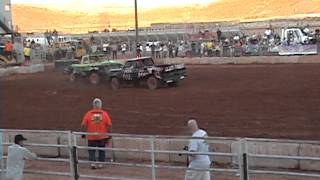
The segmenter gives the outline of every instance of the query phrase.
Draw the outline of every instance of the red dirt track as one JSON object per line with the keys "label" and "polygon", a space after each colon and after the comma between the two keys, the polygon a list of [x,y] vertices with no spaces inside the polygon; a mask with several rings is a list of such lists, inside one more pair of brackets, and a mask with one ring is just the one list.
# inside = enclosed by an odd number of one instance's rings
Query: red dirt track
{"label": "red dirt track", "polygon": [[320,139],[320,64],[284,64],[282,65],[238,65],[192,66],[188,67],[188,78],[176,88],[167,88],[151,91],[143,87],[139,88],[124,88],[114,92],[105,85],[93,86],[86,82],[70,83],[67,77],[56,71],[49,69],[44,73],[14,76],[4,78],[0,81],[1,95],[1,128],[79,130],[81,119],[85,112],[91,108],[91,102],[94,97],[99,97],[103,99],[105,109],[109,111],[113,121],[113,132],[118,133],[151,134],[180,135],[187,135],[186,126],[187,117],[196,117],[199,121],[200,126],[206,128],[211,136],[255,137],[276,138]]}

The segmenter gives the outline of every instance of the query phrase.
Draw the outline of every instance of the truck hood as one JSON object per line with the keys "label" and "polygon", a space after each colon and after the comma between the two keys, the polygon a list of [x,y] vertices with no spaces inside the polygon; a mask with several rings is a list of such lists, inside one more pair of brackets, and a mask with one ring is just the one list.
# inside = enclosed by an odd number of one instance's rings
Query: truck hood
{"label": "truck hood", "polygon": [[157,69],[164,72],[169,72],[177,70],[185,69],[185,65],[183,64],[169,64],[165,65],[157,65],[156,68]]}
{"label": "truck hood", "polygon": [[73,64],[72,67],[74,68],[89,67],[105,66],[106,65],[123,65],[122,63],[114,61],[109,61],[108,60],[104,61],[95,63],[87,64]]}

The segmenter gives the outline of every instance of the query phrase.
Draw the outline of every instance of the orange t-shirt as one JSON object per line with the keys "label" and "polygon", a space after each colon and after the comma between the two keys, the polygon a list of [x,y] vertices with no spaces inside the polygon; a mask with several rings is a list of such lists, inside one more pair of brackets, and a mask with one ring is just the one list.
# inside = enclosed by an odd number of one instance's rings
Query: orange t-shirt
{"label": "orange t-shirt", "polygon": [[[108,133],[108,131],[107,126],[111,126],[112,124],[111,118],[107,112],[100,109],[93,109],[88,112],[87,112],[82,121],[81,125],[85,126],[87,128],[87,132],[90,133]],[[87,138],[89,140],[101,140],[106,138],[109,136],[103,135],[88,135]]]}
{"label": "orange t-shirt", "polygon": [[11,43],[6,43],[5,45],[5,49],[4,50],[8,52],[11,52],[13,49],[13,44]]}

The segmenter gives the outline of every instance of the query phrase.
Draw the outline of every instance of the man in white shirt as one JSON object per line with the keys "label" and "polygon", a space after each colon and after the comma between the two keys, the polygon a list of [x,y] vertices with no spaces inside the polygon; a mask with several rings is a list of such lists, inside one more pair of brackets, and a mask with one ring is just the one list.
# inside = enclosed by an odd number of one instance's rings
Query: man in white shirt
{"label": "man in white shirt", "polygon": [[28,139],[24,138],[21,134],[15,136],[14,143],[16,143],[8,147],[8,151],[7,168],[7,172],[6,174],[7,180],[23,180],[23,172],[24,168],[25,160],[33,160],[37,158],[37,155],[31,152],[23,146],[23,142],[27,140]]}
{"label": "man in white shirt", "polygon": [[[189,143],[188,150],[189,152],[208,153],[209,151],[209,146],[205,139],[200,139],[208,137],[207,132],[199,128],[197,122],[193,119],[188,121],[188,128],[192,134],[192,138]],[[188,168],[201,169],[209,169],[211,164],[210,160],[209,155],[189,155],[189,164]],[[205,171],[187,170],[185,180],[210,180],[210,171]]]}

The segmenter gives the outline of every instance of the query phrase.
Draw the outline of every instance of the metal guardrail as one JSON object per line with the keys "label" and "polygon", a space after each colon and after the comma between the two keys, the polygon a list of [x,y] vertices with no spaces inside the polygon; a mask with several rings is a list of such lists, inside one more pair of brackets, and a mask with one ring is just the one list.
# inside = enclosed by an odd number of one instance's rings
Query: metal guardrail
{"label": "metal guardrail", "polygon": [[[40,134],[53,134],[57,135],[58,134],[66,136],[68,140],[68,145],[52,144],[31,143],[26,143],[25,146],[34,147],[39,147],[44,148],[42,147],[51,148],[63,148],[69,150],[69,158],[49,158],[39,157],[35,160],[39,161],[48,162],[53,162],[68,163],[70,167],[70,171],[68,172],[45,171],[43,171],[25,170],[24,173],[27,174],[47,175],[52,176],[62,176],[69,177],[72,179],[74,179],[73,169],[72,162],[70,157],[72,154],[70,149],[71,145],[71,132],[69,131],[60,131],[40,130],[26,130],[6,129],[0,129],[1,134],[6,133],[19,133]],[[7,156],[1,155],[0,159],[1,163],[1,169],[0,174],[1,172],[1,177],[3,178],[6,171],[4,168],[3,161],[7,159]],[[2,147],[11,145],[13,144],[9,142],[5,142],[1,144]]]}
{"label": "metal guardrail", "polygon": [[[103,162],[102,164],[108,165],[129,167],[150,168],[151,174],[150,179],[155,180],[156,179],[156,169],[190,170],[203,171],[209,171],[219,173],[230,173],[239,176],[239,180],[248,180],[252,174],[258,174],[279,175],[305,177],[320,177],[320,174],[300,172],[277,171],[254,169],[250,169],[250,158],[262,159],[282,159],[301,160],[320,161],[320,157],[296,156],[277,155],[257,154],[249,153],[248,148],[249,142],[262,142],[293,143],[304,143],[320,145],[320,141],[305,141],[283,140],[266,139],[246,138],[229,138],[217,137],[199,138],[204,139],[212,140],[219,142],[233,141],[237,143],[238,149],[238,153],[208,152],[210,153],[192,152],[182,151],[160,150],[156,149],[155,146],[156,141],[162,139],[175,141],[190,140],[190,137],[186,136],[154,136],[140,135],[118,134],[106,134],[109,136],[127,139],[147,139],[150,143],[150,149],[142,149],[114,148],[116,147],[96,148],[78,145],[78,138],[82,135],[97,135],[97,133],[88,133],[64,131],[50,131],[42,130],[38,131],[28,130],[0,130],[0,132],[21,133],[35,133],[58,134],[64,135],[68,140],[67,145],[55,144],[50,144],[32,143],[26,144],[26,146],[35,147],[62,148],[69,150],[69,158],[37,158],[38,161],[69,163],[70,171],[66,172],[40,171],[34,171],[26,170],[25,174],[32,174],[70,177],[70,179],[77,180],[80,178],[93,179],[108,179],[112,180],[121,179],[133,180],[133,178],[105,177],[89,175],[79,172],[78,165],[83,164],[90,164],[95,162],[79,159],[78,155],[78,151],[91,149],[100,150],[107,150],[115,152],[145,153],[150,154],[150,163],[144,163],[112,162]],[[156,164],[156,154],[170,154],[193,155],[203,155],[227,157],[237,158],[238,160],[236,168],[230,168],[226,169],[222,168],[198,169],[191,169],[183,166],[163,165]],[[12,143],[4,142],[1,146],[7,146]],[[2,156],[0,160],[2,161],[6,159],[6,156]],[[1,174],[5,172],[2,165]]]}
{"label": "metal guardrail", "polygon": [[244,144],[244,149],[245,160],[247,163],[247,167],[248,180],[251,173],[252,174],[258,174],[279,175],[291,176],[304,177],[319,177],[320,179],[320,174],[310,173],[295,172],[283,171],[260,170],[250,170],[250,158],[276,159],[291,160],[302,160],[319,161],[320,163],[320,157],[297,156],[277,155],[256,154],[250,153],[248,151],[248,143],[251,142],[255,142],[280,143],[284,143],[288,144],[292,143],[299,144],[303,143],[305,144],[320,145],[320,141],[309,141],[289,140],[284,139],[280,140],[273,139],[251,138],[246,138],[243,140]]}

